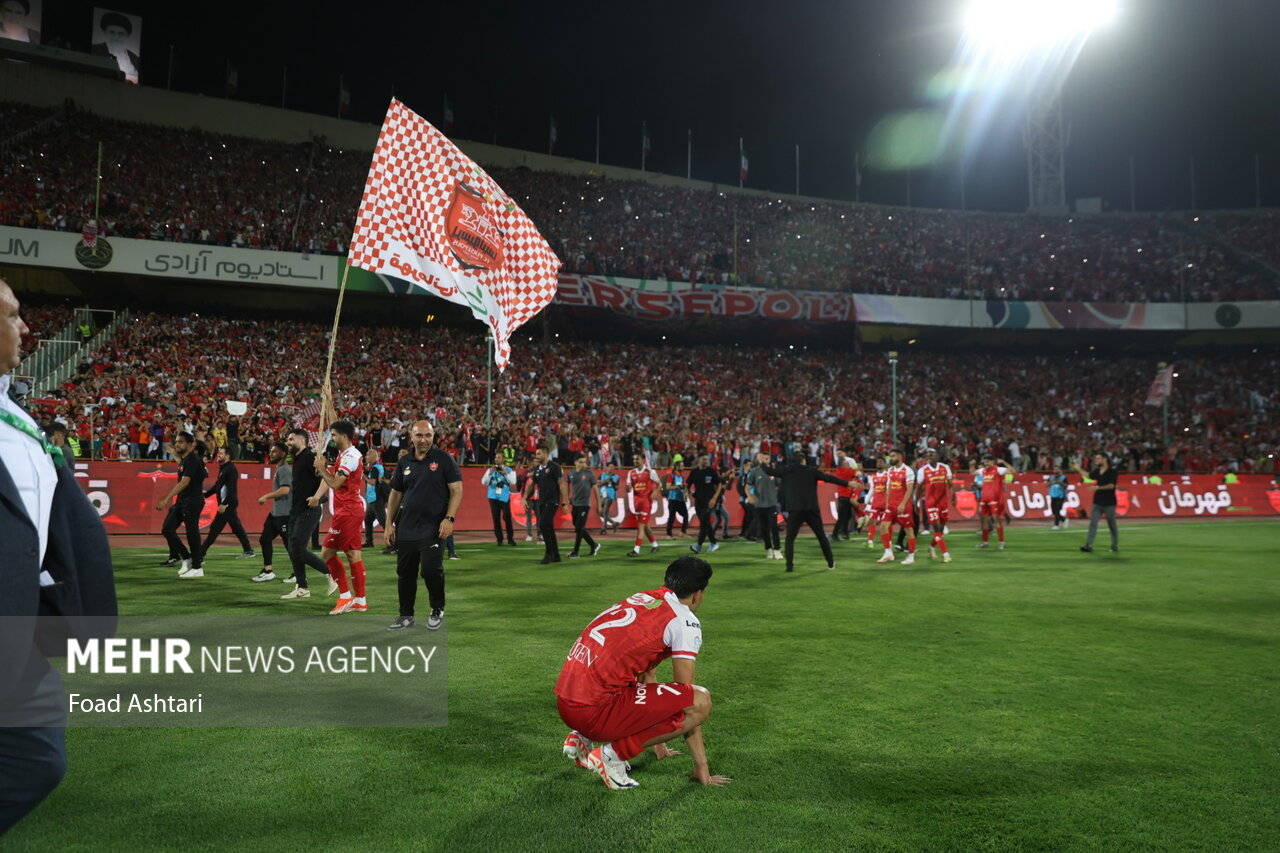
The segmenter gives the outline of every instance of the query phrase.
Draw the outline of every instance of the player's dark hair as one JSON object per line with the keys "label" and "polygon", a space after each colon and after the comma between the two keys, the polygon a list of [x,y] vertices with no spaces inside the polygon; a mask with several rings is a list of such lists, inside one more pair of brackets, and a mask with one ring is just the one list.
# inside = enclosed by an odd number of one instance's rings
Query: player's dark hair
{"label": "player's dark hair", "polygon": [[65,437],[67,434],[67,429],[60,423],[55,422],[48,425],[44,428],[46,435],[50,438],[56,437],[59,434]]}
{"label": "player's dark hair", "polygon": [[346,437],[353,443],[355,438],[355,429],[354,425],[351,421],[344,419],[334,421],[330,426],[330,429]]}
{"label": "player's dark hair", "polygon": [[273,448],[278,449],[287,456],[289,452],[289,449],[286,443],[282,441],[275,441],[270,445],[272,449]]}
{"label": "player's dark hair", "polygon": [[195,443],[194,437],[191,432],[186,431],[182,431],[178,433],[177,437],[183,439],[189,443]]}
{"label": "player's dark hair", "polygon": [[698,557],[686,555],[676,559],[668,566],[663,584],[679,598],[685,598],[707,587],[712,574],[712,568],[706,561]]}
{"label": "player's dark hair", "polygon": [[310,437],[306,430],[299,428],[295,428],[290,430],[288,434],[289,436],[298,435],[302,437],[306,446],[310,447]]}

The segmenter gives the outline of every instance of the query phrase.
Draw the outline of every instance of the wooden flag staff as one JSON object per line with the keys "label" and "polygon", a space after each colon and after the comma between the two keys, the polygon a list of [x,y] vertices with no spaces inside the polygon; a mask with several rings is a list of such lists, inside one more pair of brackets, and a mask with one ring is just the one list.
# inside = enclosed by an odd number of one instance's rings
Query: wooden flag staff
{"label": "wooden flag staff", "polygon": [[333,395],[331,381],[332,370],[336,348],[337,332],[339,327],[347,280],[351,265],[349,259],[343,269],[343,275],[340,283],[339,294],[332,326],[321,397],[320,428],[321,441],[322,447],[325,442],[325,435],[330,424],[337,419],[336,412],[333,403]]}

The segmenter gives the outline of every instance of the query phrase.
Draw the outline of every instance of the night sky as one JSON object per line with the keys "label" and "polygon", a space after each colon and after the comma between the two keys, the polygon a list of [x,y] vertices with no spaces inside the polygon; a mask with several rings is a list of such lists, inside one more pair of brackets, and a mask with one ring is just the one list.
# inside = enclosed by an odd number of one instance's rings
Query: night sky
{"label": "night sky", "polygon": [[[949,63],[956,45],[963,0],[896,0],[601,3],[283,3],[204,6],[105,0],[104,5],[143,16],[143,83],[165,86],[170,45],[174,52],[173,89],[222,96],[228,57],[239,71],[239,99],[280,105],[282,69],[288,66],[288,107],[334,115],[340,73],[349,81],[353,119],[378,122],[392,93],[437,124],[446,92],[455,108],[455,137],[546,152],[550,115],[559,126],[556,153],[592,161],[599,115],[602,163],[639,167],[642,121],[647,121],[652,145],[649,169],[684,175],[687,131],[693,134],[692,177],[736,184],[738,138],[743,136],[752,167],[748,186],[784,192],[795,190],[795,145],[800,145],[802,194],[854,198],[854,157],[879,121],[904,111],[939,106],[925,97],[925,83]],[[1071,125],[1067,197],[1102,196],[1110,209],[1129,209],[1129,155],[1136,156],[1137,207],[1146,210],[1191,208],[1190,158],[1195,157],[1199,209],[1254,206],[1254,153],[1261,155],[1262,204],[1280,207],[1280,3],[1273,0],[1124,0],[1121,19],[1087,43],[1063,91],[1064,117]],[[1026,205],[1025,156],[1016,122],[1007,121],[973,146],[966,170],[967,207],[1019,211]],[[910,173],[864,168],[861,200],[938,207],[960,206],[958,168],[953,160]],[[93,3],[44,0],[44,34],[87,48]]]}

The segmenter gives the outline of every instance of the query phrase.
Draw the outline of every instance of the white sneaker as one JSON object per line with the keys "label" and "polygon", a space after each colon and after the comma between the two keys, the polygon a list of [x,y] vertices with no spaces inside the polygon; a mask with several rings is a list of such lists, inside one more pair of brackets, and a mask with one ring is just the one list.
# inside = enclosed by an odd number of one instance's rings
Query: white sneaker
{"label": "white sneaker", "polygon": [[985,542],[980,542],[977,546],[977,548],[982,549],[984,549],[988,547],[988,542],[983,541]]}
{"label": "white sneaker", "polygon": [[563,753],[580,767],[589,768],[587,758],[593,747],[590,741],[576,731],[572,731],[565,740],[563,746]]}
{"label": "white sneaker", "polygon": [[880,558],[876,562],[879,564],[883,564],[890,563],[894,562],[894,556],[890,553],[886,553]]}
{"label": "white sneaker", "polygon": [[902,562],[902,565],[909,565],[915,563],[915,557],[914,553],[909,553],[906,557]]}
{"label": "white sneaker", "polygon": [[326,596],[331,596],[335,594],[339,591],[339,587],[337,583],[331,575],[326,575],[328,584],[326,594]]}
{"label": "white sneaker", "polygon": [[591,750],[587,757],[587,768],[599,773],[607,788],[614,790],[638,787],[639,783],[628,776],[625,762],[605,754],[606,745]]}
{"label": "white sneaker", "polygon": [[289,584],[296,584],[297,580],[295,575],[292,574],[286,578],[282,579],[282,583]]}
{"label": "white sneaker", "polygon": [[1005,542],[1001,541],[998,545],[998,550],[1005,550],[1006,546]]}
{"label": "white sneaker", "polygon": [[181,560],[178,576],[183,577],[191,571],[191,561],[189,558]]}
{"label": "white sneaker", "polygon": [[183,579],[200,578],[204,576],[203,568],[194,568],[179,576]]}
{"label": "white sneaker", "polygon": [[526,535],[525,539],[523,540],[526,542],[530,542],[534,541],[534,537],[531,535]]}
{"label": "white sneaker", "polygon": [[256,582],[263,582],[277,579],[273,571],[266,571],[264,570],[250,580]]}
{"label": "white sneaker", "polygon": [[656,554],[659,550],[659,544],[655,542],[651,544],[650,551],[651,554]]}
{"label": "white sneaker", "polygon": [[952,560],[951,554],[948,552],[942,554],[942,561],[945,563],[950,563]]}
{"label": "white sneaker", "polygon": [[311,597],[309,589],[300,587],[295,587],[294,589],[287,593],[280,596],[281,599],[287,600]]}
{"label": "white sneaker", "polygon": [[1063,530],[1069,526],[1069,517],[1068,519],[1064,519],[1062,526]]}

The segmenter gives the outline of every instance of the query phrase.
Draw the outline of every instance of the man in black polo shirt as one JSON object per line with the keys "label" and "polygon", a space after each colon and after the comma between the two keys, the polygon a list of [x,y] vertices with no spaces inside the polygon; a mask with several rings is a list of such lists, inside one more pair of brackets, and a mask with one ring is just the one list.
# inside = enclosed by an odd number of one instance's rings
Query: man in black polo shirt
{"label": "man in black polo shirt", "polygon": [[[181,560],[179,578],[203,578],[201,542],[199,528],[201,511],[203,507],[203,483],[207,473],[201,454],[196,451],[196,442],[190,432],[182,431],[174,438],[171,452],[179,464],[178,480],[165,496],[156,503],[156,511],[169,510],[161,530],[174,554]],[[185,524],[188,545],[184,545],[177,535],[177,528]],[[170,507],[168,502],[176,496],[177,500]]]}
{"label": "man in black polo shirt", "polygon": [[690,550],[696,553],[701,552],[704,540],[710,539],[709,553],[718,550],[719,546],[715,536],[712,514],[715,503],[722,493],[722,480],[717,471],[710,466],[708,456],[704,454],[697,457],[697,467],[689,473],[688,483],[694,499],[694,507],[699,523],[699,531],[696,545],[690,546]]}
{"label": "man in black polo shirt", "polygon": [[1118,472],[1110,464],[1106,455],[1098,453],[1093,456],[1093,468],[1086,473],[1079,465],[1075,466],[1076,471],[1088,480],[1094,480],[1096,484],[1090,516],[1090,522],[1086,542],[1080,549],[1084,552],[1092,552],[1092,545],[1096,535],[1099,519],[1104,515],[1106,516],[1111,538],[1110,552],[1118,552],[1118,532],[1116,518]]}
{"label": "man in black polo shirt", "polygon": [[569,504],[567,483],[558,464],[549,460],[547,450],[539,447],[535,453],[535,466],[530,472],[523,495],[526,506],[530,505],[535,488],[538,496],[535,506],[539,527],[539,531],[544,543],[545,552],[540,564],[549,564],[561,561],[555,529],[555,519],[558,509]]}
{"label": "man in black polo shirt", "polygon": [[202,552],[205,556],[225,526],[229,524],[233,533],[241,545],[243,553],[235,559],[247,559],[256,556],[251,547],[248,537],[238,516],[238,490],[239,474],[228,447],[221,447],[217,455],[219,466],[218,476],[210,489],[203,492],[203,499],[215,494],[219,497],[217,513],[207,533]]}
{"label": "man in black polo shirt", "polygon": [[460,471],[453,458],[434,444],[434,428],[429,421],[421,420],[413,424],[409,436],[414,450],[400,459],[392,479],[384,534],[387,546],[396,546],[400,617],[388,626],[389,631],[413,626],[417,591],[417,578],[420,573],[427,588],[431,610],[427,623],[428,630],[436,630],[442,624],[446,602],[443,564],[445,541],[452,535],[456,514],[461,504],[463,490]]}
{"label": "man in black polo shirt", "polygon": [[296,583],[296,588],[280,597],[286,600],[311,597],[305,570],[308,565],[325,575],[328,580],[327,596],[337,593],[338,587],[323,560],[307,548],[309,540],[318,528],[323,511],[320,502],[328,488],[315,471],[314,453],[309,447],[309,437],[304,429],[292,429],[287,438],[287,444],[293,455],[292,483],[290,492],[291,508],[288,524],[288,550],[293,566],[293,576],[285,579],[284,583]]}

